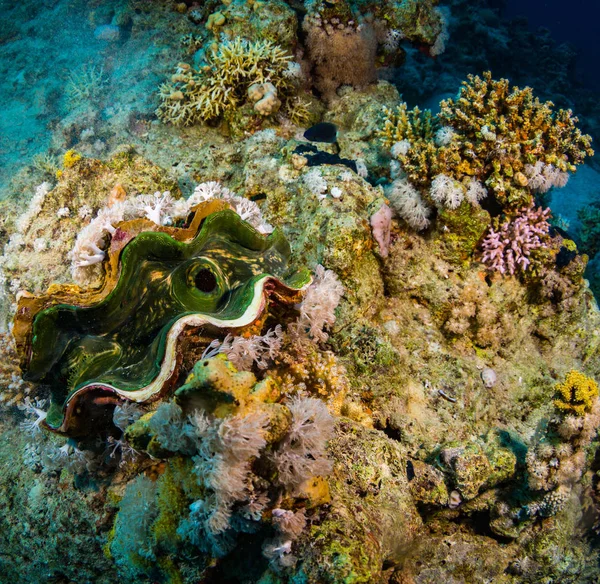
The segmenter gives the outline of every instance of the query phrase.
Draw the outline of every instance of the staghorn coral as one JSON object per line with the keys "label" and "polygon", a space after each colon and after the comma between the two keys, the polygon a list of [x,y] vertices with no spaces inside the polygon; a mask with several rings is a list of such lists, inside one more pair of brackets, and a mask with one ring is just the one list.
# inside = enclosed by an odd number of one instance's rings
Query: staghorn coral
{"label": "staghorn coral", "polygon": [[[283,104],[284,110],[289,107],[290,111],[294,109],[292,102],[296,87],[294,76],[288,73],[292,60],[291,55],[269,40],[251,42],[238,37],[233,40],[223,39],[208,57],[209,64],[201,71],[197,71],[185,63],[180,63],[170,81],[161,85],[159,93],[161,102],[156,112],[161,121],[181,126],[186,126],[217,119],[230,114],[250,100],[258,115],[269,115],[278,109],[274,105],[275,100]],[[265,100],[266,94],[255,100],[253,87],[269,85],[269,105]]]}
{"label": "staghorn coral", "polygon": [[90,102],[97,101],[103,89],[107,85],[108,78],[102,66],[97,66],[91,63],[84,65],[76,70],[69,70],[67,74],[67,81],[65,89],[65,93],[72,107],[83,105]]}
{"label": "staghorn coral", "polygon": [[388,148],[392,148],[396,144],[407,141],[406,147],[404,151],[391,152],[395,155],[405,155],[411,147],[420,142],[429,142],[433,141],[437,134],[438,128],[438,123],[436,119],[429,110],[422,111],[418,106],[409,111],[406,103],[402,103],[397,106],[395,110],[385,107],[383,108],[384,120],[383,127],[377,131],[377,135],[381,140],[383,145]]}
{"label": "staghorn coral", "polygon": [[[443,174],[452,175],[451,169],[459,163],[458,145],[455,141],[454,131],[447,128],[440,128],[439,120],[431,114],[430,110],[421,111],[418,107],[408,110],[407,104],[402,103],[394,110],[384,106],[383,113],[383,127],[375,132],[385,147],[390,148],[392,154],[402,173],[402,178],[409,181],[413,188],[417,188],[429,200],[429,190],[435,177]],[[445,129],[444,137],[440,132]]]}
{"label": "staghorn coral", "polygon": [[577,371],[573,370],[567,374],[565,381],[557,385],[556,389],[560,397],[554,401],[555,407],[561,411],[567,413],[572,413],[579,416],[582,416],[591,411],[594,404],[597,400],[598,394],[598,386],[594,380]]}

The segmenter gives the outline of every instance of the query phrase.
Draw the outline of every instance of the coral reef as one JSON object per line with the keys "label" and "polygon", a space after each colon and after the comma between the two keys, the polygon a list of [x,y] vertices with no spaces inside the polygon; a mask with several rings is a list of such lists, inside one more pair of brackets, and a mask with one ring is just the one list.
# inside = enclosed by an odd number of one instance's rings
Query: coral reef
{"label": "coral reef", "polygon": [[184,126],[233,114],[246,103],[253,104],[254,113],[260,116],[268,116],[277,112],[283,103],[285,109],[291,110],[295,84],[291,55],[269,40],[252,42],[237,38],[233,40],[223,40],[208,58],[208,62],[200,72],[195,70],[188,64],[180,62],[170,82],[162,85],[160,89],[161,104],[156,113],[161,121]]}
{"label": "coral reef", "polygon": [[[483,0],[324,1],[242,0],[161,3],[74,3],[77,11],[69,21],[62,1],[31,5],[32,23],[20,30],[9,17],[0,24],[0,58],[12,51],[5,73],[15,97],[6,110],[20,120],[19,99],[45,124],[47,152],[27,167],[30,149],[14,141],[22,171],[9,186],[0,221],[0,437],[0,577],[19,582],[335,584],[593,582],[598,578],[600,312],[583,276],[588,252],[594,251],[593,211],[583,222],[587,240],[548,210],[555,192],[592,153],[590,139],[570,110],[568,54],[515,21],[512,31]],[[75,46],[69,58],[38,48],[38,69],[23,55],[33,29],[41,48],[50,29],[59,40],[83,22],[80,40],[89,42],[88,54]],[[539,85],[509,72],[509,59],[529,70],[538,65]],[[39,88],[53,58],[55,82]],[[23,6],[9,6],[9,15],[23,14]],[[0,156],[13,144],[2,137]]]}

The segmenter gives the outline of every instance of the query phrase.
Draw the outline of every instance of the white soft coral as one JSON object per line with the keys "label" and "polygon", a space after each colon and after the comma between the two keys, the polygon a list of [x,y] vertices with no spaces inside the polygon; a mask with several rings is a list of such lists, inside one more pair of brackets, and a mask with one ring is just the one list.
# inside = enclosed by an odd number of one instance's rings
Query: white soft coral
{"label": "white soft coral", "polygon": [[303,336],[307,335],[317,341],[327,341],[328,335],[324,329],[331,327],[335,322],[335,311],[345,290],[333,270],[327,270],[319,264],[316,268],[314,280],[307,290],[305,297],[300,306],[300,315],[296,322],[289,327],[297,334]]}
{"label": "white soft coral", "polygon": [[21,427],[32,434],[35,435],[41,432],[41,425],[46,419],[48,412],[42,409],[46,405],[46,400],[41,400],[36,398],[35,402],[31,401],[30,397],[26,397],[23,402],[18,408],[25,412],[29,417],[29,419],[21,423]]}

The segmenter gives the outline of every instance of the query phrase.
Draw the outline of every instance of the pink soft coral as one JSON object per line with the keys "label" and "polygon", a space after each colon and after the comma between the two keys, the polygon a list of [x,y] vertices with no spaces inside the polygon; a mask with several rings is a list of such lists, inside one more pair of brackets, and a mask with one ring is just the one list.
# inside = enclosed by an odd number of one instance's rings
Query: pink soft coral
{"label": "pink soft coral", "polygon": [[482,245],[483,251],[482,260],[491,270],[498,271],[503,274],[508,273],[513,276],[517,270],[525,272],[531,263],[531,251],[545,247],[549,238],[549,227],[548,219],[550,215],[550,209],[533,209],[533,205],[521,209],[516,217],[512,219],[508,219],[500,226],[498,232],[491,227]]}

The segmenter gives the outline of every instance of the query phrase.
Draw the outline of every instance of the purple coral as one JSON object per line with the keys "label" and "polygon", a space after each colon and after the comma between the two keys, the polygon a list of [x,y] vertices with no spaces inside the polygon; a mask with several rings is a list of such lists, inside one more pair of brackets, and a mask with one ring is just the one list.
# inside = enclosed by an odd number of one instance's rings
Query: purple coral
{"label": "purple coral", "polygon": [[498,271],[503,274],[508,273],[513,276],[517,270],[525,272],[531,263],[531,252],[546,246],[549,233],[549,226],[548,219],[550,215],[550,209],[534,209],[533,204],[520,210],[515,218],[506,220],[497,231],[491,227],[482,244],[483,251],[482,260],[491,270]]}

